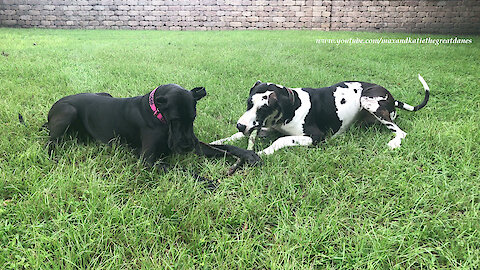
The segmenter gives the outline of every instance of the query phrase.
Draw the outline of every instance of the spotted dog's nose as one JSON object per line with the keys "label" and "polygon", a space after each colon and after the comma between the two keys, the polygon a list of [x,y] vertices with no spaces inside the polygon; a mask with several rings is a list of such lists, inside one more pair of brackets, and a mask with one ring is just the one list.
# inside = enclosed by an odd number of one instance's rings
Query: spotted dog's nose
{"label": "spotted dog's nose", "polygon": [[238,123],[237,124],[236,126],[238,130],[243,133],[246,129],[246,126],[242,124]]}

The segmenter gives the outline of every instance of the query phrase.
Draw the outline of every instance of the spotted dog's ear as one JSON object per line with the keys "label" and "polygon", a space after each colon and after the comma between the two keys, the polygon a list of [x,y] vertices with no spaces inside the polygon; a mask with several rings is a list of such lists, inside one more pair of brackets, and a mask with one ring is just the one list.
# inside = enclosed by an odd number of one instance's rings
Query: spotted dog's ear
{"label": "spotted dog's ear", "polygon": [[191,91],[194,98],[197,101],[206,96],[206,91],[204,87],[197,87],[191,90]]}
{"label": "spotted dog's ear", "polygon": [[274,107],[278,105],[278,101],[276,93],[274,92],[275,93],[271,93],[268,98],[268,102],[267,104],[268,106],[273,108]]}
{"label": "spotted dog's ear", "polygon": [[252,87],[251,87],[250,91],[250,95],[251,95],[255,87],[261,84],[262,82],[259,80],[258,79]]}
{"label": "spotted dog's ear", "polygon": [[273,95],[274,94],[276,98],[277,103],[287,124],[294,117],[295,107],[296,107],[295,100],[296,100],[294,95],[292,91],[290,94],[286,87],[281,87],[275,86]]}

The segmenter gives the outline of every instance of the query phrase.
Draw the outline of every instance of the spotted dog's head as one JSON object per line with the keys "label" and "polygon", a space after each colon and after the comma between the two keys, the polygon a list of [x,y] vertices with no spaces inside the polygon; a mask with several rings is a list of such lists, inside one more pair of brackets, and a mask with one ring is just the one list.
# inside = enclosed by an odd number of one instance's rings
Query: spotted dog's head
{"label": "spotted dog's head", "polygon": [[247,110],[240,118],[237,122],[237,129],[246,135],[250,134],[254,129],[258,129],[264,127],[271,127],[280,124],[289,122],[293,117],[295,109],[300,106],[300,100],[295,92],[281,85],[269,83],[262,83],[261,81],[257,81],[250,90],[249,97],[247,101]]}

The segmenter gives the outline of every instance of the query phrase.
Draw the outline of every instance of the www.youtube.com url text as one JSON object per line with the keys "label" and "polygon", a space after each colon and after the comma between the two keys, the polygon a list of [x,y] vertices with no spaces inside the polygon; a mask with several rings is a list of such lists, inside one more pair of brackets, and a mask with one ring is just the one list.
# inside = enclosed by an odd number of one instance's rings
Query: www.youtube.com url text
{"label": "www.youtube.com url text", "polygon": [[358,38],[336,39],[316,39],[315,43],[318,44],[380,44],[433,44],[437,45],[444,44],[472,44],[474,40],[466,38],[432,38],[428,37],[424,38],[413,38],[408,37],[404,38],[397,38],[399,39],[391,38],[384,38],[364,39]]}

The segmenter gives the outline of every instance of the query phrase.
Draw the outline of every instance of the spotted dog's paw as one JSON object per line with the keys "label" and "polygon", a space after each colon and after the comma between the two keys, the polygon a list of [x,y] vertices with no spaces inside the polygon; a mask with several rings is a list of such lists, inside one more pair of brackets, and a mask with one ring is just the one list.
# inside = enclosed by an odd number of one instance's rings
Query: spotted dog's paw
{"label": "spotted dog's paw", "polygon": [[392,140],[387,144],[390,149],[392,150],[397,148],[401,146],[401,140],[399,139],[394,139]]}
{"label": "spotted dog's paw", "polygon": [[270,155],[274,153],[276,151],[273,148],[269,147],[263,150],[258,152],[257,154],[260,155]]}
{"label": "spotted dog's paw", "polygon": [[401,146],[402,139],[404,139],[406,137],[407,133],[400,130],[401,131],[397,132],[396,137],[394,138],[387,144],[390,149],[395,149]]}

